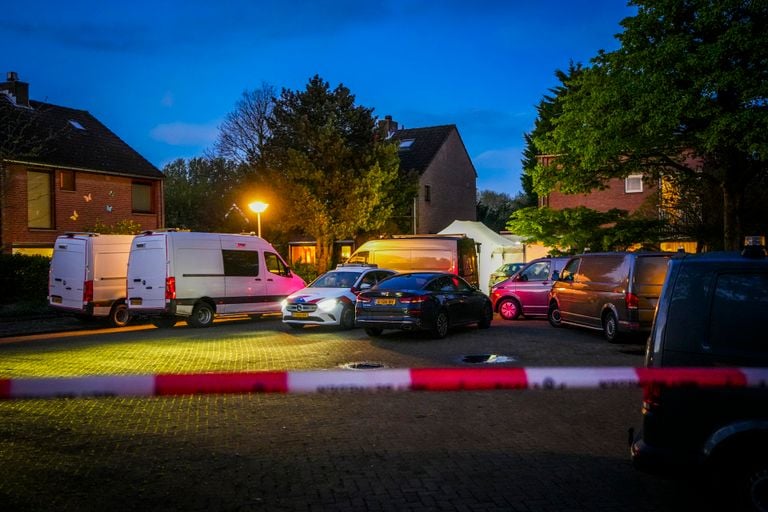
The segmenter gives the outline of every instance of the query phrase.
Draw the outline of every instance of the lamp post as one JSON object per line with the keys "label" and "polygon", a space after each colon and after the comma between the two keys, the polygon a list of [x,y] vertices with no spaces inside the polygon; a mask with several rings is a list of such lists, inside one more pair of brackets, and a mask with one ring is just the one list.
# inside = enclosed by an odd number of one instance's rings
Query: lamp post
{"label": "lamp post", "polygon": [[257,214],[258,231],[257,233],[260,238],[261,236],[261,214],[266,210],[269,205],[266,203],[260,201],[256,201],[249,204],[249,208]]}

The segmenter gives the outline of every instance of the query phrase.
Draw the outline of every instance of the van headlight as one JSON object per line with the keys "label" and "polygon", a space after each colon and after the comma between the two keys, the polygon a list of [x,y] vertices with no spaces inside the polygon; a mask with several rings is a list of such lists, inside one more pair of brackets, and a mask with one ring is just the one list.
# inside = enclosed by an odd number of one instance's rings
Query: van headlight
{"label": "van headlight", "polygon": [[318,303],[318,309],[322,311],[327,313],[333,311],[336,307],[338,303],[338,299],[326,299]]}

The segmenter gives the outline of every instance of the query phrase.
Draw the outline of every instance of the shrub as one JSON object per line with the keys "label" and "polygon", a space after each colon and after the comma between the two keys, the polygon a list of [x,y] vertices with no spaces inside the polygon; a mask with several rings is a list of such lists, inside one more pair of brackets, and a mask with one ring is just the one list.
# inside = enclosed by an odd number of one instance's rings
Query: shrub
{"label": "shrub", "polygon": [[0,296],[0,302],[7,304],[21,302],[36,302],[45,303],[48,291],[48,278],[50,263],[50,258],[43,256],[31,256],[15,254],[0,254],[0,287],[5,291]]}

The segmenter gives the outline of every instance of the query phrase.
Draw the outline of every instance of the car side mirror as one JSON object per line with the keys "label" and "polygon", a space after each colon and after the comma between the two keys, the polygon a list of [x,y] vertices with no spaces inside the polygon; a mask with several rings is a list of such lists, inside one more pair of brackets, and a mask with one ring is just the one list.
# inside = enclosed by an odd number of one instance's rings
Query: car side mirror
{"label": "car side mirror", "polygon": [[524,282],[528,281],[528,279],[527,275],[521,274],[515,278],[516,281],[520,281]]}
{"label": "car side mirror", "polygon": [[552,275],[552,280],[555,281],[559,280],[559,271],[554,271]]}

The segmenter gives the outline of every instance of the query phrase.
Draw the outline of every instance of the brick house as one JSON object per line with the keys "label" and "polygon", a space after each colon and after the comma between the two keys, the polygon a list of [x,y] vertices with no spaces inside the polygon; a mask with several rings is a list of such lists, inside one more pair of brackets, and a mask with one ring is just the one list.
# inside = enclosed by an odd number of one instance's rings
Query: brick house
{"label": "brick house", "polygon": [[163,228],[163,174],[88,112],[41,102],[29,99],[29,85],[18,80],[16,73],[9,72],[6,82],[0,83],[0,123],[4,127],[0,135],[0,250],[4,252],[50,255],[57,236],[66,232],[82,231],[97,224],[114,225],[119,222],[131,221],[146,229]]}
{"label": "brick house", "polygon": [[[663,180],[658,182],[651,182],[643,178],[643,174],[636,174],[623,178],[613,178],[605,182],[605,188],[581,194],[566,194],[555,190],[544,196],[539,196],[538,207],[549,207],[556,210],[581,206],[597,211],[604,212],[614,209],[621,209],[631,213],[642,211],[647,215],[661,218],[669,213],[664,209],[669,202],[664,199],[675,193]],[[687,252],[696,252],[697,243],[692,240],[672,240],[662,241],[660,245],[661,250],[672,251],[683,249]],[[539,155],[538,160],[545,165],[550,165],[556,158],[548,155]],[[701,163],[694,158],[688,158],[685,163],[694,168]]]}
{"label": "brick house", "polygon": [[398,124],[386,115],[383,126],[391,137],[399,141],[400,171],[416,171],[419,176],[419,193],[414,199],[415,223],[413,234],[436,234],[456,220],[476,221],[477,190],[476,185],[477,173],[465,147],[457,128],[454,124],[422,128],[398,129]]}
{"label": "brick house", "polygon": [[[398,141],[399,147],[400,169],[402,173],[413,171],[418,174],[418,195],[414,197],[411,211],[405,213],[412,218],[412,234],[436,234],[456,220],[476,221],[476,182],[477,174],[455,124],[399,130],[398,125],[389,115],[379,122],[379,127],[387,138]],[[292,240],[289,244],[289,259],[291,264],[298,262],[315,263],[315,251],[314,240]],[[354,240],[336,241],[334,249],[334,261],[344,261],[356,247]]]}

